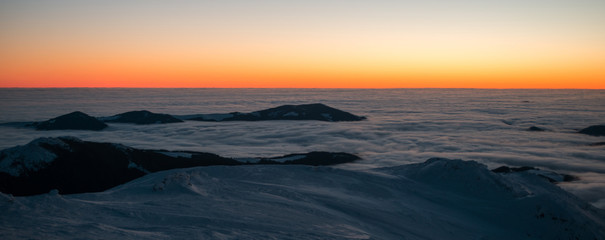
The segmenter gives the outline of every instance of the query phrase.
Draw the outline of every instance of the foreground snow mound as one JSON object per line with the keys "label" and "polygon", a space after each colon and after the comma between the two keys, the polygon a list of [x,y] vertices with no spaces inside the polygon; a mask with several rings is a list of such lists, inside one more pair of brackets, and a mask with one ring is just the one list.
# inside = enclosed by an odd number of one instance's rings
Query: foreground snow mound
{"label": "foreground snow mound", "polygon": [[395,174],[402,175],[419,182],[431,185],[433,187],[438,189],[483,199],[498,199],[514,197],[521,197],[529,194],[524,188],[517,186],[514,182],[508,181],[500,176],[488,170],[486,166],[474,161],[452,160],[441,158],[432,158],[423,163],[413,164],[384,170],[389,171]]}
{"label": "foreground snow mound", "polygon": [[[324,167],[263,165],[202,167],[165,171],[151,174],[105,192],[63,196],[56,193],[31,197],[0,196],[0,208],[4,210],[0,218],[0,233],[4,239],[46,238],[121,239],[410,239],[604,239],[605,217],[603,212],[569,194],[542,178],[522,172],[501,175],[492,172],[476,162],[442,159],[432,159],[424,163],[364,171],[342,170]],[[485,190],[487,197],[480,195]]]}

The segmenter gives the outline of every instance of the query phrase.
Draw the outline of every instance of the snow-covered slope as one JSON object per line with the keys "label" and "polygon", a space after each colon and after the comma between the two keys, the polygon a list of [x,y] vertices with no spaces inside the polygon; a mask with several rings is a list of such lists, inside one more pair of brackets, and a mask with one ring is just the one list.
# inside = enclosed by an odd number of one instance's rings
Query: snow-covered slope
{"label": "snow-covered slope", "polygon": [[26,175],[30,172],[35,172],[45,167],[56,159],[57,155],[43,146],[53,146],[65,149],[69,149],[69,146],[59,138],[38,138],[23,146],[18,146],[0,151],[0,172],[8,173],[9,175],[14,176]]}
{"label": "snow-covered slope", "polygon": [[0,234],[5,239],[49,238],[90,239],[360,239],[604,239],[605,217],[604,213],[538,176],[524,172],[501,174],[493,173],[480,163],[457,160],[432,159],[424,163],[362,171],[343,170],[326,167],[265,165],[200,167],[165,171],[151,174],[105,192],[63,196],[53,193],[30,197],[15,197],[0,194]]}

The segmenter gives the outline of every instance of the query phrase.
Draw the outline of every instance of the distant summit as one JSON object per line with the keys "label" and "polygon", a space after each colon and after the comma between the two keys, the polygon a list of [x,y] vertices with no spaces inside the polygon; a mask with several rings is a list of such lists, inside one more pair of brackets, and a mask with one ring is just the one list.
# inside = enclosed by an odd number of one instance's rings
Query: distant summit
{"label": "distant summit", "polygon": [[590,126],[579,131],[579,133],[580,133],[592,136],[605,136],[605,125],[592,125],[594,126]]}
{"label": "distant summit", "polygon": [[36,130],[94,130],[96,131],[101,130],[107,127],[107,125],[101,121],[97,119],[79,111],[76,111],[71,113],[63,115],[46,121],[34,123],[31,125],[35,126]]}
{"label": "distant summit", "polygon": [[247,113],[234,112],[223,114],[200,114],[187,119],[189,120],[206,121],[254,121],[277,120],[311,120],[335,122],[344,121],[360,121],[366,119],[365,117],[356,115],[318,103],[313,104],[293,105],[284,105],[273,108]]}
{"label": "distant summit", "polygon": [[145,110],[127,112],[107,117],[93,117],[79,111],[74,112],[41,122],[17,123],[8,123],[34,127],[38,130],[92,130],[99,131],[109,126],[105,123],[129,123],[143,125],[154,124],[177,123],[185,120],[206,121],[220,122],[221,121],[256,121],[279,120],[312,120],[333,122],[348,121],[360,121],[366,119],[366,117],[356,115],[318,103],[313,104],[293,105],[284,105],[273,108],[247,113],[236,112],[219,114],[201,114],[174,116],[167,114],[155,113]]}
{"label": "distant summit", "polygon": [[532,126],[528,128],[527,131],[537,132],[541,132],[545,131],[545,129],[540,127],[534,126]]}
{"label": "distant summit", "polygon": [[132,111],[119,114],[110,117],[98,118],[101,120],[108,122],[126,123],[143,124],[153,124],[174,123],[183,122],[183,120],[174,117],[168,114],[162,114],[154,113],[144,110],[139,111]]}

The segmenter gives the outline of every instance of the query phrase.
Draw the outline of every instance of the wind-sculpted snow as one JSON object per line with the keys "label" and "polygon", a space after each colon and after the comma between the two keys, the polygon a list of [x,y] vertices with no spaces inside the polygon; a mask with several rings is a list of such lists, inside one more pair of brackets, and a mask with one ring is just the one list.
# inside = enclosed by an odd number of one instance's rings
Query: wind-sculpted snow
{"label": "wind-sculpted snow", "polygon": [[0,232],[4,239],[43,239],[48,238],[101,239],[392,239],[601,239],[605,234],[605,217],[604,213],[542,178],[525,172],[518,172],[502,175],[491,172],[483,164],[458,160],[432,159],[423,163],[361,171],[336,169],[328,167],[260,165],[199,167],[166,171],[151,174],[104,192],[73,195],[59,195],[55,192],[31,197],[16,197],[0,194]]}
{"label": "wind-sculpted snow", "polygon": [[177,168],[185,168],[197,166],[259,164],[291,164],[314,165],[330,165],[351,162],[360,158],[349,153],[313,152],[295,155],[301,156],[295,159],[286,159],[290,156],[271,158],[260,158],[255,162],[240,161],[210,153],[198,152],[173,152],[161,150],[144,150],[132,148],[117,144],[82,141],[72,137],[51,138],[37,139],[26,145],[6,149],[0,152],[0,192],[23,196],[46,193],[53,189],[57,189],[61,194],[67,194],[102,191],[137,178],[149,173]]}

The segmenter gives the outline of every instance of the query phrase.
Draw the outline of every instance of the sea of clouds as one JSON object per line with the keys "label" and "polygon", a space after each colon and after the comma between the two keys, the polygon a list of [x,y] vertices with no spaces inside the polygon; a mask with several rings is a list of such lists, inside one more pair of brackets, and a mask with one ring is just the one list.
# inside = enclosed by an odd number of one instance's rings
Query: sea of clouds
{"label": "sea of clouds", "polygon": [[[587,146],[592,143],[605,141],[605,137],[594,137],[575,133],[581,128],[605,123],[605,91],[593,90],[496,90],[440,89],[357,90],[335,89],[0,89],[0,126],[0,149],[26,144],[39,137],[74,136],[89,141],[114,142],[138,148],[212,152],[227,157],[268,157],[311,151],[340,151],[358,154],[364,160],[338,167],[350,169],[364,169],[422,162],[432,157],[440,157],[477,161],[494,168],[502,165],[519,166],[531,166],[579,176],[581,180],[559,185],[565,189],[601,208],[605,208],[605,146]],[[177,115],[208,113],[249,112],[289,104],[301,104],[321,103],[358,115],[367,116],[368,120],[357,122],[283,121],[244,122],[203,122],[189,121],[182,123],[150,125],[112,124],[103,131],[38,131],[20,126],[14,122],[40,121],[78,110],[97,117],[108,116],[132,110],[146,110]],[[525,131],[532,125],[547,129],[542,133]]]}

